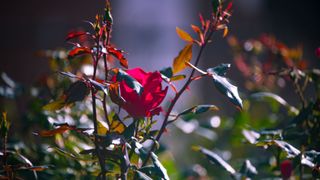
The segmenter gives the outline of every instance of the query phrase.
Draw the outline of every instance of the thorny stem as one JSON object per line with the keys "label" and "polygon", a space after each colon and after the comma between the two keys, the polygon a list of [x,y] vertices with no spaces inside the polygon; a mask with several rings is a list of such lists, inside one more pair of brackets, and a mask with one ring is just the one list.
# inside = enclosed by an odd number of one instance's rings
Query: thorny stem
{"label": "thorny stem", "polygon": [[[97,137],[98,132],[97,119],[96,107],[96,103],[95,90],[93,86],[91,86],[92,102],[93,119],[94,127],[94,137],[95,135],[94,141],[96,153],[98,158],[101,169],[100,178],[103,180],[107,179],[106,178],[105,174],[106,174],[105,164],[103,152],[101,150],[97,138],[98,140],[98,135]],[[95,80],[96,76],[97,68],[100,57],[100,50],[99,46],[100,38],[99,33],[96,37],[96,46],[97,51],[94,57],[94,54],[93,56],[94,64],[94,68],[93,75],[92,79]]]}
{"label": "thorny stem", "polygon": [[[195,69],[193,68],[188,79],[184,85],[180,90],[175,96],[170,105],[168,109],[165,117],[161,127],[158,134],[156,138],[156,141],[160,141],[158,140],[160,139],[168,124],[169,116],[170,115],[173,108],[180,97],[188,87],[191,82],[192,82],[194,73],[195,73]],[[205,41],[201,47],[197,56],[194,66],[197,67],[198,65],[204,49],[211,38],[212,34],[213,34],[214,30],[212,29],[207,37]],[[151,155],[151,151],[152,153],[154,151],[156,147],[156,143],[153,143],[149,152],[145,160],[142,165],[142,167],[146,165]]]}
{"label": "thorny stem", "polygon": [[[104,92],[103,100],[102,105],[103,103],[103,108],[107,122],[107,123],[110,128],[110,121],[108,115],[108,113],[106,105],[106,96],[107,96]],[[104,54],[103,57],[104,61],[105,77],[105,81],[107,81],[108,77],[108,69],[107,58],[107,54]],[[108,48],[110,41],[110,36],[111,28],[111,24],[110,27],[107,27],[107,33],[106,31],[107,35],[105,45],[106,49]],[[109,3],[108,0],[107,3]]]}

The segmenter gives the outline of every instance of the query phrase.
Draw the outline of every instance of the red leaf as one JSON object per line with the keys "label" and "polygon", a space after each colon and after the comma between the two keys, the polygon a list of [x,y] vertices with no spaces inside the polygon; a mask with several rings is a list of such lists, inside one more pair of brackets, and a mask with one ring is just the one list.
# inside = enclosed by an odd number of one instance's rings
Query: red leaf
{"label": "red leaf", "polygon": [[89,33],[82,31],[75,31],[68,33],[68,34],[66,38],[66,42],[67,41],[71,39],[76,38],[83,35],[89,34]]}
{"label": "red leaf", "polygon": [[229,2],[226,9],[224,10],[226,11],[230,11],[233,5],[233,2]]}
{"label": "red leaf", "polygon": [[60,124],[58,128],[51,130],[44,130],[37,133],[33,133],[36,135],[43,136],[41,137],[46,137],[53,136],[57,134],[61,134],[68,130],[73,130],[79,133],[85,133],[83,132],[90,129],[88,128],[76,128],[76,126],[72,126],[67,124]]}
{"label": "red leaf", "polygon": [[78,47],[74,49],[69,52],[68,58],[70,59],[75,57],[76,56],[86,54],[90,54],[91,52],[91,50],[89,48],[85,47]]}
{"label": "red leaf", "polygon": [[119,50],[115,48],[111,47],[108,48],[108,53],[109,53],[114,56],[119,60],[121,65],[126,68],[128,68],[128,62],[126,58],[124,57],[123,52],[122,50]]}

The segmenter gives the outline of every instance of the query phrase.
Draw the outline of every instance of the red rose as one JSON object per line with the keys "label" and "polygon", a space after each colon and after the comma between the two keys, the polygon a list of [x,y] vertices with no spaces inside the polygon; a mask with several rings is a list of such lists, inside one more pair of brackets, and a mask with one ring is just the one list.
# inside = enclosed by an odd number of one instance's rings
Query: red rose
{"label": "red rose", "polygon": [[120,91],[122,96],[126,102],[121,107],[126,110],[132,117],[150,117],[154,115],[158,115],[163,108],[159,107],[159,106],[165,97],[167,92],[168,86],[163,91],[161,83],[162,81],[161,74],[158,72],[151,72],[145,73],[141,68],[131,69],[126,71],[129,75],[135,79],[143,86],[143,90],[140,96],[133,89],[128,86],[124,80],[120,82]]}
{"label": "red rose", "polygon": [[280,168],[283,179],[285,180],[290,178],[292,174],[293,170],[293,166],[291,161],[289,160],[285,160],[280,164]]}

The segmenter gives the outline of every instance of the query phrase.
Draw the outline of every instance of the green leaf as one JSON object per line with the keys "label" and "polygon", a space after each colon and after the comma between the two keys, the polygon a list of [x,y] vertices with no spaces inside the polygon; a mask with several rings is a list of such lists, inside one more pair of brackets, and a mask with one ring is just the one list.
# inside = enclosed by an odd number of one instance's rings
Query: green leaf
{"label": "green leaf", "polygon": [[141,94],[143,90],[143,88],[141,84],[127,73],[121,69],[118,69],[118,70],[116,78],[118,82],[125,81],[128,86],[137,92],[137,94],[141,95]]}
{"label": "green leaf", "polygon": [[90,83],[98,90],[104,91],[103,92],[107,95],[109,95],[108,92],[107,86],[96,81],[91,79],[89,79]]}
{"label": "green leaf", "polygon": [[136,175],[134,179],[143,180],[151,180],[153,179],[149,177],[149,176],[142,172],[138,170],[134,171],[136,172],[135,176]]}
{"label": "green leaf", "polygon": [[138,142],[136,138],[132,138],[133,142],[132,144],[132,148],[133,148],[136,154],[138,154],[142,161],[144,162],[147,156],[147,152],[144,148],[143,145]]}
{"label": "green leaf", "polygon": [[301,164],[305,165],[313,169],[318,169],[316,170],[320,171],[320,167],[318,166],[320,163],[320,152],[314,151],[316,150],[312,150],[310,151],[306,151],[301,157]]}
{"label": "green leaf", "polygon": [[243,178],[241,179],[252,178],[259,173],[257,171],[256,169],[251,163],[249,160],[245,160],[245,161],[242,166],[240,170],[240,172]]}
{"label": "green leaf", "polygon": [[170,78],[171,83],[173,81],[177,81],[182,80],[186,78],[186,75],[176,75]]}
{"label": "green leaf", "polygon": [[104,21],[109,22],[111,24],[113,24],[113,16],[112,18],[111,10],[109,6],[108,5],[105,9]]}
{"label": "green leaf", "polygon": [[151,154],[151,158],[153,162],[156,172],[159,176],[165,180],[169,180],[170,179],[167,173],[167,171],[158,159],[158,158],[152,151]]}
{"label": "green leaf", "polygon": [[43,110],[50,111],[54,111],[62,109],[66,104],[64,99],[62,98],[59,99],[55,101],[53,101],[43,107]]}
{"label": "green leaf", "polygon": [[82,81],[76,81],[75,83],[71,84],[71,85],[65,93],[66,97],[65,103],[66,102],[68,104],[78,101],[82,101],[89,93],[90,91],[87,85],[87,84]]}
{"label": "green leaf", "polygon": [[230,175],[235,176],[236,174],[236,173],[235,169],[214,152],[202,147],[193,147],[193,149],[200,152],[206,156],[211,163],[217,165],[222,168],[230,174]]}
{"label": "green leaf", "polygon": [[49,147],[52,148],[54,150],[59,154],[63,156],[77,160],[79,160],[89,162],[95,162],[97,159],[90,158],[88,159],[77,156],[71,153],[57,147]]}
{"label": "green leaf", "polygon": [[212,3],[213,13],[216,14],[218,10],[219,5],[220,7],[221,1],[222,0],[212,0]]}
{"label": "green leaf", "polygon": [[171,67],[166,67],[168,68],[165,68],[161,70],[160,71],[161,74],[168,78],[171,78],[173,76],[173,72]]}
{"label": "green leaf", "polygon": [[134,134],[135,128],[135,124],[133,121],[125,130],[123,133],[123,135],[127,140],[130,139],[131,139],[131,138]]}
{"label": "green leaf", "polygon": [[10,127],[10,123],[7,118],[7,114],[6,112],[2,112],[1,114],[0,129],[0,136],[4,138],[5,137],[6,137]]}
{"label": "green leaf", "polygon": [[277,102],[287,108],[288,111],[296,115],[299,113],[299,110],[295,108],[296,107],[290,105],[281,97],[280,96],[273,93],[267,92],[260,92],[258,93],[252,94],[250,97],[254,99],[261,100],[269,100]]}
{"label": "green leaf", "polygon": [[281,150],[285,152],[287,156],[285,157],[289,158],[293,158],[299,155],[300,154],[300,150],[299,150],[290,144],[284,141],[276,140],[264,140],[266,141],[262,141],[256,144],[258,146],[262,146],[269,145],[267,146],[274,145],[278,146]]}
{"label": "green leaf", "polygon": [[258,133],[254,131],[250,130],[243,129],[242,132],[243,135],[249,143],[254,144],[257,142],[261,135]]}
{"label": "green leaf", "polygon": [[196,106],[192,106],[194,107],[185,110],[178,115],[178,116],[183,115],[190,114],[188,113],[198,114],[206,112],[210,110],[215,111],[219,110],[219,108],[217,106],[213,105],[198,105]]}
{"label": "green leaf", "polygon": [[173,74],[175,74],[181,71],[187,67],[186,62],[190,62],[192,58],[192,44],[187,44],[179,53],[179,55],[175,58],[173,62],[173,66],[172,68]]}
{"label": "green leaf", "polygon": [[65,72],[59,71],[59,72],[61,75],[66,76],[70,78],[80,78],[76,76],[76,75],[69,72]]}
{"label": "green leaf", "polygon": [[222,64],[218,66],[213,68],[207,69],[207,71],[213,78],[214,83],[216,87],[220,92],[228,97],[231,102],[239,108],[242,109],[243,106],[242,101],[240,97],[238,92],[238,88],[230,83],[224,76],[225,75],[227,70],[230,68],[230,64]]}

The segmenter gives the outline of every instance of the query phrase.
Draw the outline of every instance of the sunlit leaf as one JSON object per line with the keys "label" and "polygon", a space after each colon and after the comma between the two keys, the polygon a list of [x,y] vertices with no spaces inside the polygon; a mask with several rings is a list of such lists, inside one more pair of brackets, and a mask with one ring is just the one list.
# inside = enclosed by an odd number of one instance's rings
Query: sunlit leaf
{"label": "sunlit leaf", "polygon": [[208,69],[207,72],[212,75],[214,82],[215,85],[220,92],[228,97],[231,102],[239,108],[241,108],[242,110],[243,104],[242,106],[242,101],[240,97],[238,92],[238,88],[230,83],[224,76],[226,74],[226,70],[230,68],[230,64],[222,64],[218,66],[213,68]]}
{"label": "sunlit leaf", "polygon": [[87,54],[91,54],[91,50],[89,48],[85,47],[76,47],[76,48],[70,51],[68,55],[68,59],[71,59],[77,56]]}
{"label": "sunlit leaf", "polygon": [[70,78],[80,78],[74,74],[73,74],[69,72],[63,72],[59,71],[59,72],[61,75],[66,76]]}
{"label": "sunlit leaf", "polygon": [[1,114],[0,123],[0,134],[1,138],[2,138],[6,137],[10,127],[10,123],[7,118],[7,114],[6,112],[2,112]]}
{"label": "sunlit leaf", "polygon": [[136,172],[136,176],[135,179],[144,180],[151,180],[153,179],[149,177],[149,176],[142,172],[138,170],[134,171]]}
{"label": "sunlit leaf", "polygon": [[171,67],[166,67],[168,68],[165,68],[161,70],[160,71],[161,74],[168,78],[171,78],[173,76],[173,72]]}
{"label": "sunlit leaf", "polygon": [[228,28],[227,25],[224,29],[223,33],[223,37],[226,37],[228,33]]}
{"label": "sunlit leaf", "polygon": [[284,141],[276,140],[265,140],[267,141],[257,143],[258,147],[259,146],[269,145],[267,146],[275,145],[282,149],[282,151],[283,151],[287,154],[287,158],[293,158],[299,155],[300,154],[300,150],[299,150],[290,144]]}
{"label": "sunlit leaf", "polygon": [[175,74],[181,71],[187,67],[186,62],[190,62],[192,58],[192,44],[188,44],[180,51],[178,56],[174,59],[173,64],[173,69],[172,67],[173,74]]}
{"label": "sunlit leaf", "polygon": [[190,42],[192,43],[193,41],[193,39],[188,33],[181,29],[177,27],[176,26],[176,31],[178,35],[181,39],[185,41]]}
{"label": "sunlit leaf", "polygon": [[50,111],[54,111],[62,109],[66,104],[64,99],[62,98],[58,98],[60,99],[51,102],[43,107],[43,110]]}
{"label": "sunlit leaf", "polygon": [[124,98],[121,95],[120,89],[119,87],[119,83],[113,83],[109,85],[109,91],[110,97],[113,103],[114,102],[116,104],[120,105],[120,106],[124,104],[126,102]]}
{"label": "sunlit leaf", "polygon": [[200,39],[200,42],[203,43],[204,43],[204,35],[200,28],[198,26],[192,25],[191,24],[192,29],[197,33]]}
{"label": "sunlit leaf", "polygon": [[245,160],[245,161],[242,166],[240,170],[240,172],[243,178],[252,178],[259,173],[257,171],[256,169],[251,163],[249,160]]}
{"label": "sunlit leaf", "polygon": [[117,73],[116,78],[118,82],[125,81],[128,86],[134,90],[135,90],[137,94],[141,95],[141,94],[143,90],[143,88],[141,84],[127,73],[121,69],[116,69],[118,70]]}
{"label": "sunlit leaf", "polygon": [[126,58],[124,57],[123,52],[122,50],[119,50],[115,48],[111,47],[110,46],[107,50],[109,54],[113,55],[114,56],[118,59],[120,63],[124,68],[128,68],[128,62]]}
{"label": "sunlit leaf", "polygon": [[205,155],[211,163],[217,165],[222,168],[228,172],[232,175],[236,175],[236,172],[234,168],[225,161],[218,155],[215,153],[214,152],[202,147],[194,147],[194,150],[198,151]]}
{"label": "sunlit leaf", "polygon": [[108,93],[108,90],[107,85],[105,85],[101,83],[96,81],[97,80],[87,79],[90,81],[91,85],[92,85],[96,88],[95,89],[103,91],[106,95],[110,95]]}
{"label": "sunlit leaf", "polygon": [[295,108],[296,107],[290,105],[281,97],[280,96],[273,93],[267,92],[259,92],[254,94],[253,94],[249,97],[260,100],[272,100],[277,102],[285,107],[292,113],[296,115],[299,113],[299,110]]}
{"label": "sunlit leaf", "polygon": [[198,105],[196,106],[192,106],[194,107],[185,110],[179,114],[179,116],[181,115],[185,115],[190,113],[197,114],[203,113],[209,111],[209,110],[216,111],[220,109],[217,106],[213,105]]}
{"label": "sunlit leaf", "polygon": [[116,132],[120,134],[121,134],[125,131],[126,127],[124,123],[122,122],[117,114],[115,114],[112,118],[110,125],[109,131],[112,132]]}
{"label": "sunlit leaf", "polygon": [[158,159],[158,158],[152,151],[151,153],[151,157],[153,164],[153,166],[146,166],[140,169],[143,172],[147,172],[147,174],[151,174],[164,180],[168,180],[170,179],[167,173],[167,170],[166,170]]}
{"label": "sunlit leaf", "polygon": [[172,77],[171,76],[170,81],[177,81],[182,80],[186,78],[186,75],[177,75]]}
{"label": "sunlit leaf", "polygon": [[76,126],[70,125],[66,123],[62,123],[64,124],[55,124],[55,126],[59,126],[58,128],[51,130],[44,130],[37,133],[33,133],[36,135],[43,136],[41,137],[46,137],[53,136],[57,134],[61,134],[69,130],[73,130],[77,132],[82,133],[85,131],[91,129],[89,128],[77,128]]}
{"label": "sunlit leaf", "polygon": [[82,81],[76,81],[75,83],[71,84],[71,85],[65,93],[66,97],[66,98],[65,102],[69,104],[77,101],[82,101],[89,93],[90,92],[88,87],[87,84]]}
{"label": "sunlit leaf", "polygon": [[106,135],[108,131],[108,124],[107,126],[106,122],[99,120],[97,120],[97,134],[100,135]]}
{"label": "sunlit leaf", "polygon": [[242,132],[243,136],[247,139],[246,140],[252,144],[255,144],[256,143],[260,136],[260,134],[254,131],[243,129]]}

